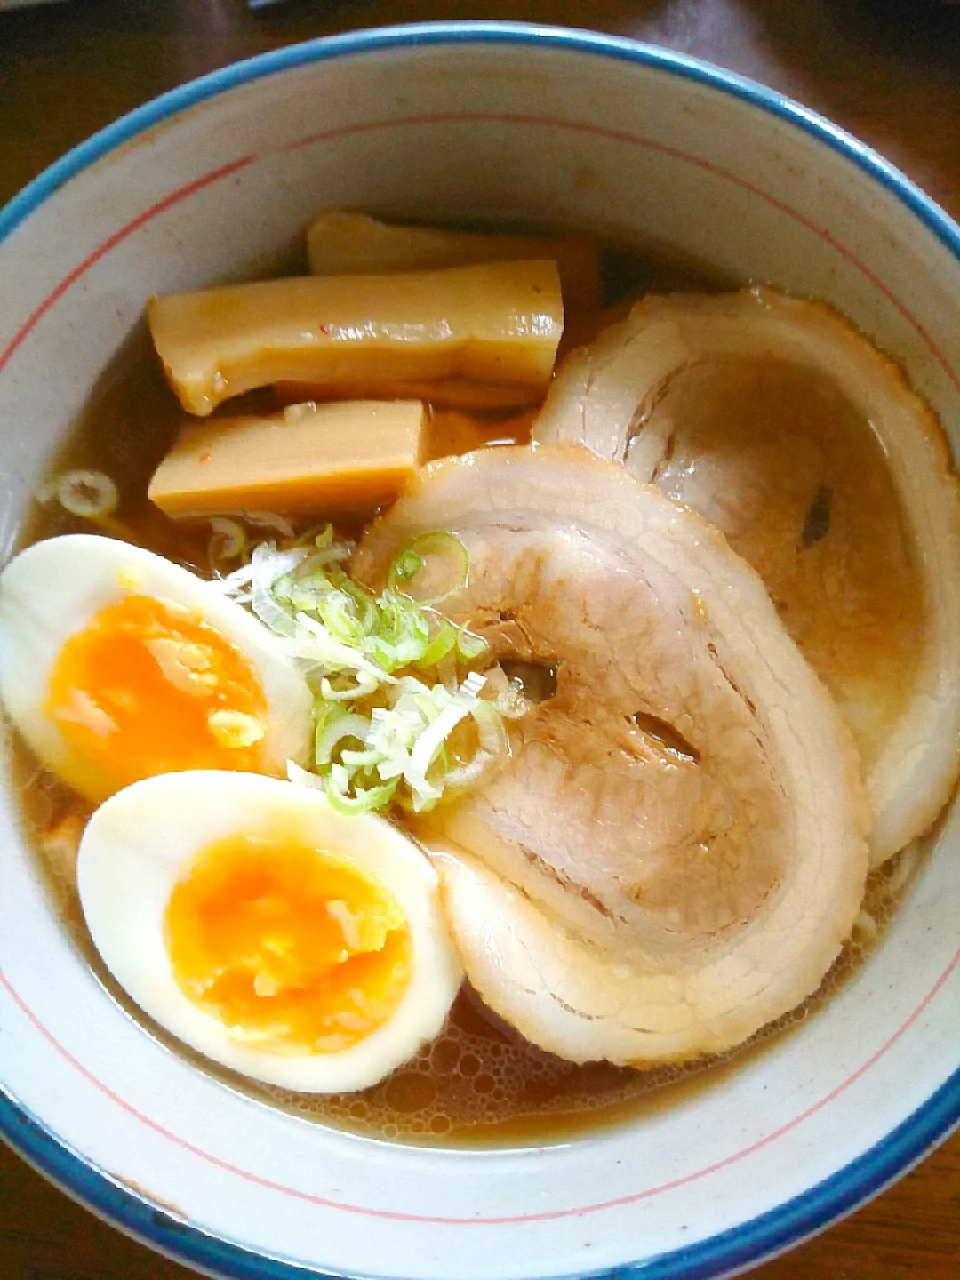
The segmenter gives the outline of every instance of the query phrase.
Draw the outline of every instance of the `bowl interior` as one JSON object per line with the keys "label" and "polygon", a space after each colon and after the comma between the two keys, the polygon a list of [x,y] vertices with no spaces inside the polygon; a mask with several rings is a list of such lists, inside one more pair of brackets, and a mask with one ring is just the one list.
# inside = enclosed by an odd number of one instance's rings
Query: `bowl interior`
{"label": "bowl interior", "polygon": [[[764,281],[833,303],[872,336],[936,407],[956,448],[960,409],[960,238],[931,206],[867,154],[769,95],[663,54],[618,42],[499,27],[379,33],[286,50],[190,87],[107,136],[0,217],[0,424],[4,454],[0,536],[7,551],[46,461],[122,348],[142,334],[143,304],[150,295],[252,276],[285,257],[316,210],[334,206],[420,219],[477,218],[583,228],[735,282]],[[894,924],[869,959],[815,1017],[685,1098],[610,1132],[540,1150],[432,1151],[361,1141],[265,1107],[189,1067],[121,1013],[64,935],[21,835],[10,794],[0,809],[0,1027],[0,1085],[92,1168],[56,1162],[42,1144],[33,1152],[81,1195],[180,1256],[239,1275],[253,1265],[243,1251],[310,1268],[375,1276],[552,1276],[646,1262],[645,1275],[713,1274],[797,1237],[879,1186],[960,1113],[956,1042],[960,823],[955,810],[942,824]]]}

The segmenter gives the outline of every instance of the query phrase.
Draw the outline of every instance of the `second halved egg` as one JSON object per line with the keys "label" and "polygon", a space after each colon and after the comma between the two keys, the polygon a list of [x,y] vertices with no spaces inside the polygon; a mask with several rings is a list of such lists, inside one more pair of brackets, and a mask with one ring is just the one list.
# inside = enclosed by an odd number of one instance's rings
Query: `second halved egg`
{"label": "second halved egg", "polygon": [[77,867],[79,895],[91,936],[111,972],[138,1005],[175,1036],[210,1058],[253,1078],[300,1092],[334,1092],[364,1089],[383,1078],[439,1033],[461,982],[461,971],[442,919],[434,870],[423,852],[395,826],[372,814],[338,815],[319,792],[281,780],[235,773],[201,771],[151,778],[123,790],[96,810],[81,841]]}

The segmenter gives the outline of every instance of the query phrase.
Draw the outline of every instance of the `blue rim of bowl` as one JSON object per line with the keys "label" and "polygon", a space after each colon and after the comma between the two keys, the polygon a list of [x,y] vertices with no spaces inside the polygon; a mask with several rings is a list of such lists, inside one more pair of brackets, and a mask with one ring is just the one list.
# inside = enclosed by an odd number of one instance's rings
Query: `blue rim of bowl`
{"label": "blue rim of bowl", "polygon": [[[175,89],[128,114],[73,149],[29,184],[0,213],[0,242],[63,184],[116,148],[165,119],[238,86],[303,65],[389,49],[448,44],[498,44],[531,45],[607,57],[676,75],[718,90],[796,126],[853,163],[895,195],[960,262],[960,228],[908,178],[864,144],[814,112],[757,83],[688,57],[626,39],[585,31],[499,22],[417,24],[353,32],[290,46],[223,68]],[[577,1280],[609,1276],[624,1280],[708,1280],[737,1273],[818,1233],[896,1180],[960,1124],[960,1068],[912,1114],[863,1155],[793,1199],[749,1221],[688,1247],[597,1271],[583,1271],[555,1280]],[[35,1167],[80,1203],[170,1258],[234,1280],[296,1280],[338,1274],[254,1251],[185,1223],[93,1165],[0,1088],[0,1135]]]}

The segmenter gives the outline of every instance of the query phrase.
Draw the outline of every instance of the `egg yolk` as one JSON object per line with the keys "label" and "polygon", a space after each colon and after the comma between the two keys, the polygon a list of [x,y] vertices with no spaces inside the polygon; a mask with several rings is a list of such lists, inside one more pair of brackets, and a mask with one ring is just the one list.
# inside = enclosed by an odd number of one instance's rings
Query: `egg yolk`
{"label": "egg yolk", "polygon": [[184,608],[150,597],[131,594],[98,612],[63,644],[53,665],[44,710],[79,756],[99,775],[90,788],[105,795],[139,780],[162,773],[196,769],[262,771],[267,704],[256,674],[244,655],[208,624]]}
{"label": "egg yolk", "polygon": [[216,1017],[238,1037],[275,1052],[339,1052],[352,1046],[391,1018],[410,982],[413,950],[405,914],[393,895],[378,877],[340,854],[237,835],[204,850],[172,891],[165,913],[165,937],[173,974],[181,991],[197,1006]]}

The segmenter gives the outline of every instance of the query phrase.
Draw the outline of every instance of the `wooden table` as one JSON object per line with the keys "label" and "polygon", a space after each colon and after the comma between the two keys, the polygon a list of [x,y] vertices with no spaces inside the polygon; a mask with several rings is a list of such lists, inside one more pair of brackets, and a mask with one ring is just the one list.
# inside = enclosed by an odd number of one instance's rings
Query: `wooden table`
{"label": "wooden table", "polygon": [[[705,58],[765,82],[818,109],[880,150],[960,219],[960,8],[929,0],[517,0],[392,0],[301,0],[251,14],[240,0],[76,0],[68,5],[0,14],[0,203],[69,147],[131,108],[180,82],[242,57],[320,34],[392,22],[447,18],[500,18],[583,26],[633,36]],[[959,1134],[897,1186],[828,1233],[755,1272],[766,1280],[890,1280],[901,1277],[943,1280],[960,1278],[960,1138]],[[189,1273],[129,1241],[76,1207],[0,1145],[0,1280],[184,1280]]]}

